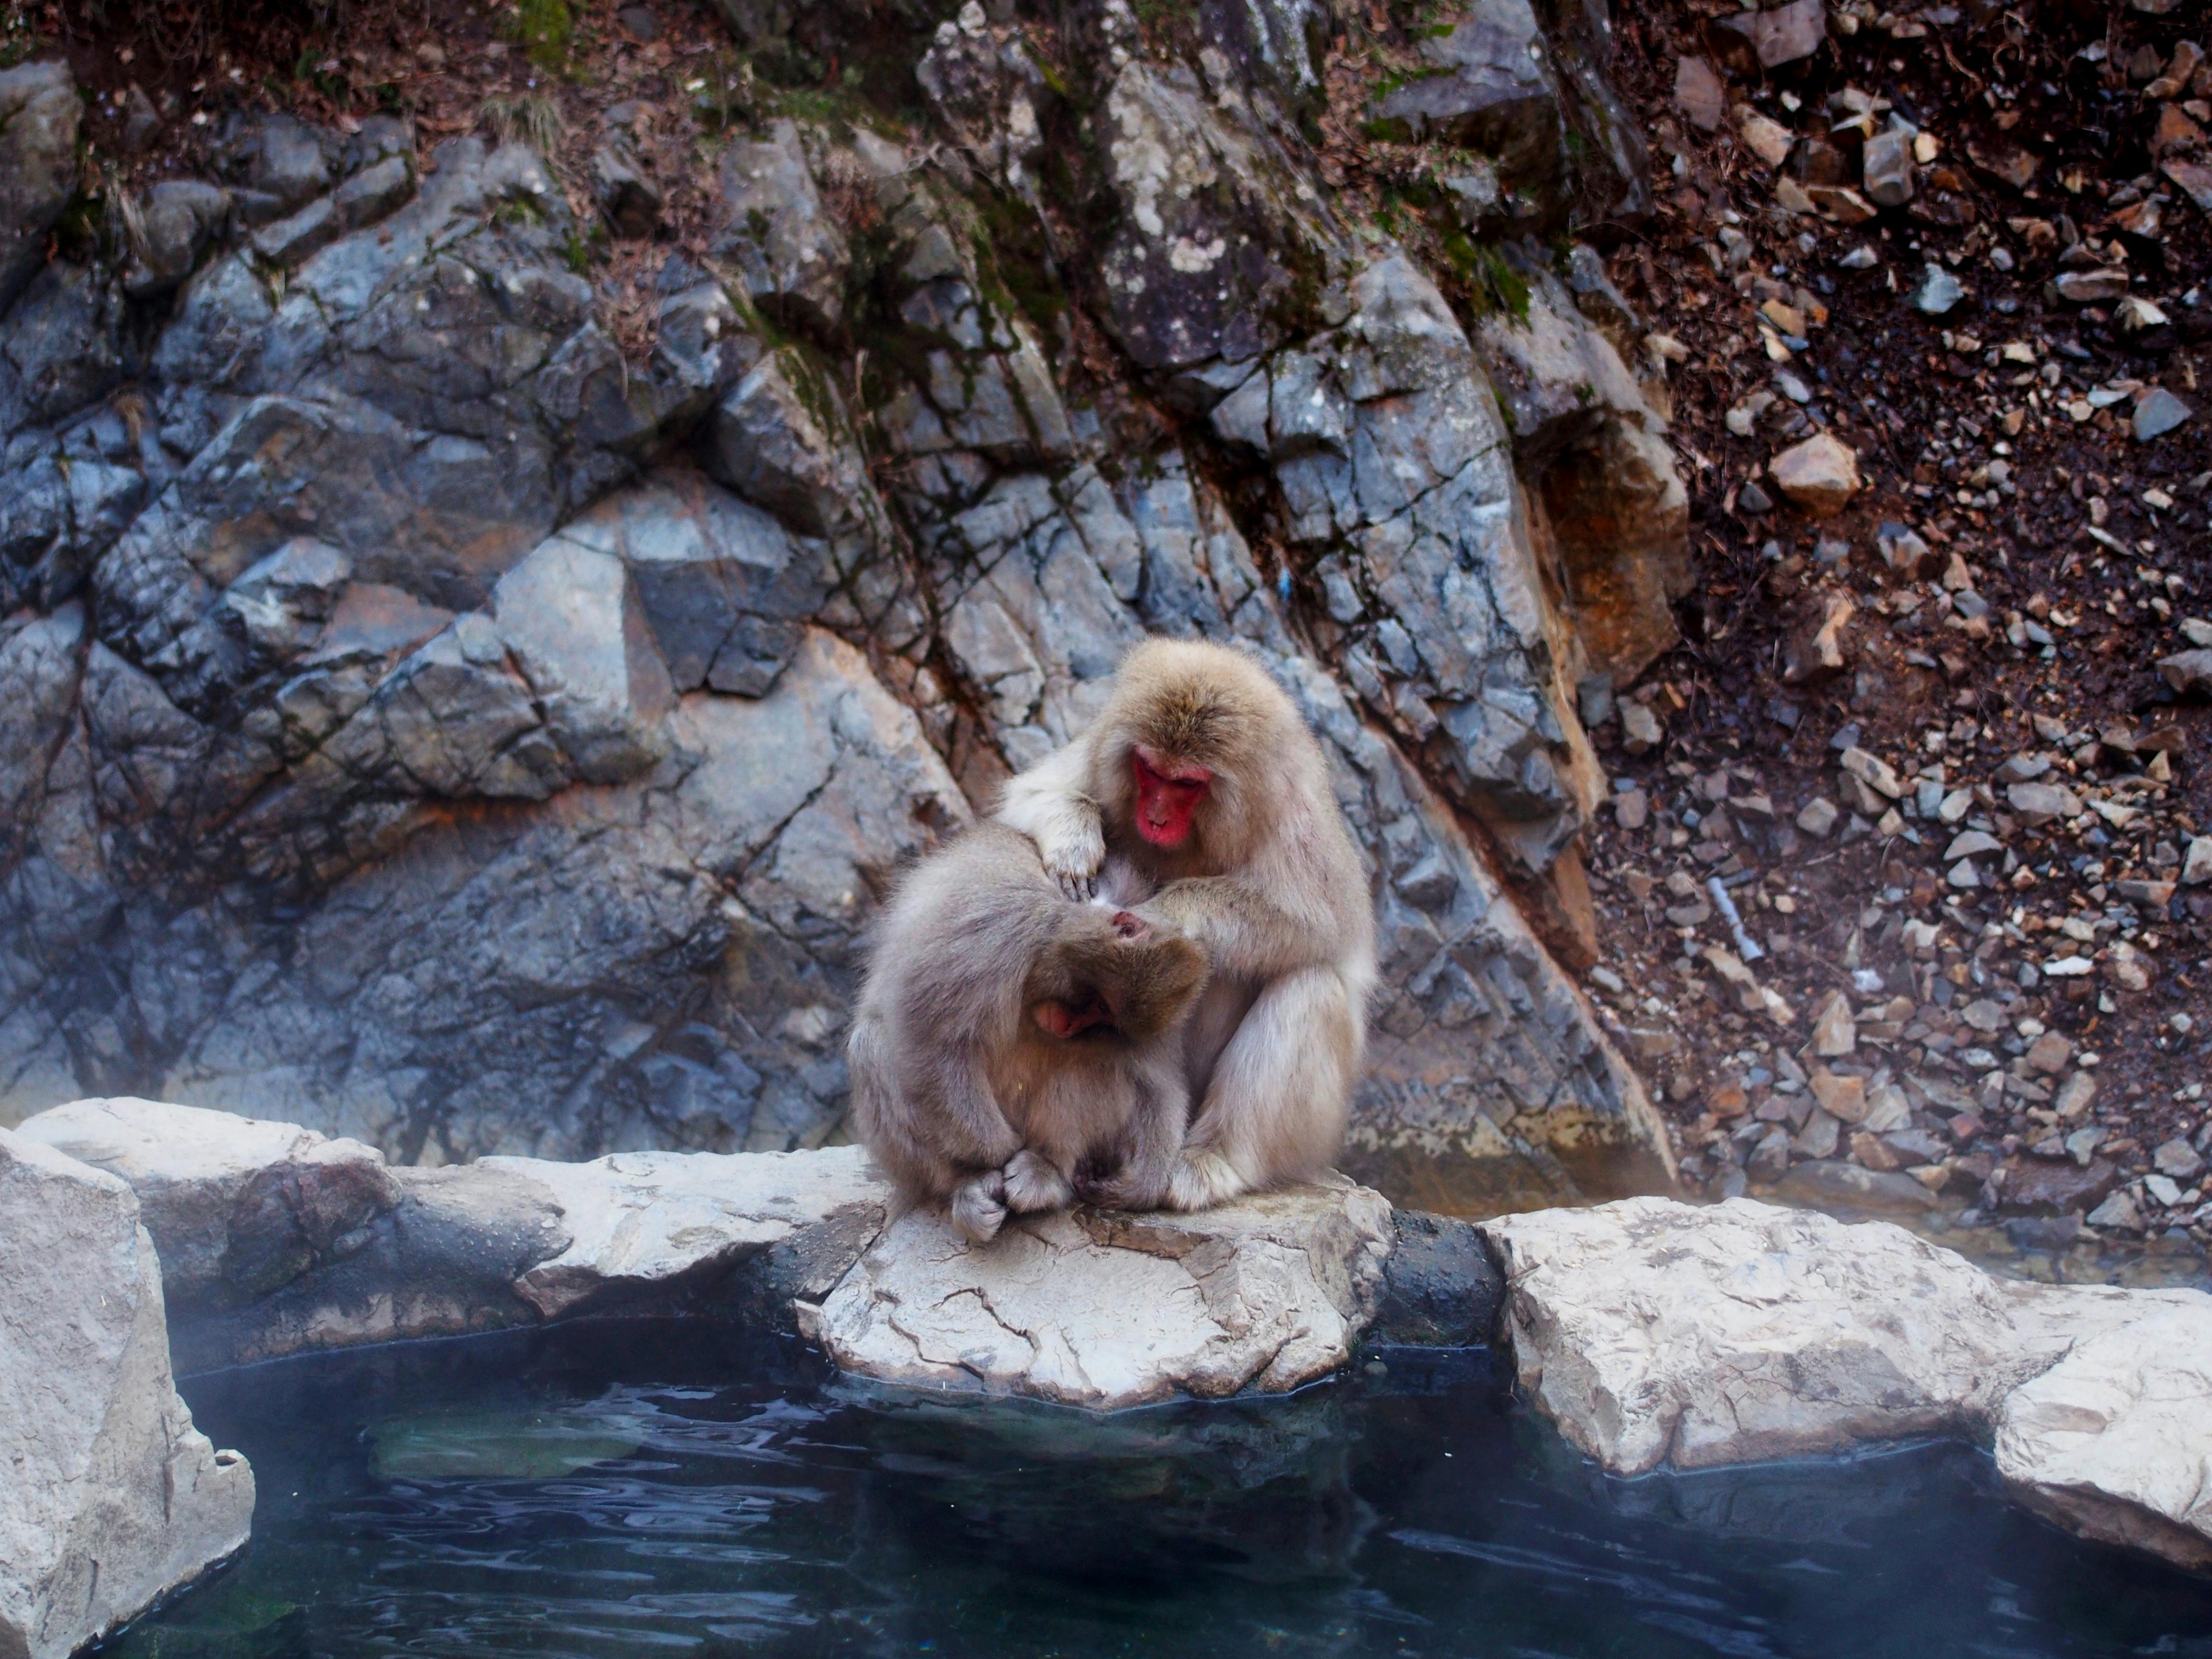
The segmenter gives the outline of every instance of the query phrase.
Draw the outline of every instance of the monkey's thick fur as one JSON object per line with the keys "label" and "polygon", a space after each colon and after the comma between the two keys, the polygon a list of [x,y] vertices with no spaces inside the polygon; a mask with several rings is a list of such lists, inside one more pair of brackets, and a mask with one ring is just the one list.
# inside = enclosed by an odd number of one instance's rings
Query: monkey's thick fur
{"label": "monkey's thick fur", "polygon": [[[981,823],[921,862],[903,880],[878,927],[848,1047],[855,1131],[911,1202],[948,1201],[956,1228],[975,1243],[994,1237],[1007,1215],[1062,1207],[1081,1194],[1114,1207],[1154,1208],[1164,1199],[1188,1116],[1181,1029],[1206,977],[1204,953],[1171,926],[1137,921],[1112,905],[1073,902],[1047,873],[1029,837],[999,824]],[[1091,1024],[1074,1036],[1048,1035],[1036,1014],[1048,1003]]]}
{"label": "monkey's thick fur", "polygon": [[[1288,696],[1258,662],[1234,649],[1194,641],[1152,640],[1134,648],[1118,669],[1104,710],[1081,738],[1008,782],[997,817],[1035,841],[1048,874],[1069,891],[1084,894],[1111,859],[1159,887],[1137,914],[1187,933],[1206,951],[1211,978],[1185,1030],[1185,1078],[1198,1104],[1168,1196],[1173,1208],[1194,1209],[1320,1173],[1337,1155],[1363,1060],[1367,1005],[1376,975],[1375,922],[1364,870],[1334,796],[1326,757]],[[1153,775],[1206,776],[1185,839],[1173,847],[1153,844],[1138,829],[1139,784],[1133,763],[1141,747]]]}

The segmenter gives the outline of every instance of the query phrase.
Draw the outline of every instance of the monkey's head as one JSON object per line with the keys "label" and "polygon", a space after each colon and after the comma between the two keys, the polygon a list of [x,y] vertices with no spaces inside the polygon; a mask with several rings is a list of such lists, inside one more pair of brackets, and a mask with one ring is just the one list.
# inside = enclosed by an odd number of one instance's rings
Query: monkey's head
{"label": "monkey's head", "polygon": [[1040,954],[1024,988],[1024,1005],[1039,1030],[1060,1039],[1118,1037],[1133,1042],[1149,1042],[1180,1020],[1194,1001],[1207,974],[1205,953],[1192,939],[1127,912],[1071,907],[1069,924]]}
{"label": "monkey's head", "polygon": [[1236,649],[1195,641],[1155,640],[1136,647],[1121,665],[1102,721],[1091,786],[1111,823],[1127,825],[1150,847],[1220,867],[1234,865],[1265,833],[1272,815],[1271,769],[1279,769],[1303,736],[1303,726],[1287,696],[1259,665]]}

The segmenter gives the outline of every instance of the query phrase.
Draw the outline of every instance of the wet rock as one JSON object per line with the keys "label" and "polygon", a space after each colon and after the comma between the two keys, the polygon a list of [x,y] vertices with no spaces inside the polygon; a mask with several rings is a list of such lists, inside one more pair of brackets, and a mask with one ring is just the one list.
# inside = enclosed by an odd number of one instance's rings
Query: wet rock
{"label": "wet rock", "polygon": [[84,1099],[39,1114],[21,1124],[18,1133],[125,1181],[137,1195],[141,1218],[159,1251],[165,1293],[178,1308],[263,1296],[329,1257],[341,1239],[398,1206],[401,1194],[380,1153],[354,1140],[330,1139],[294,1125],[134,1098]]}
{"label": "wet rock", "polygon": [[2121,1176],[2118,1167],[2107,1159],[2095,1158],[2086,1165],[2027,1159],[2009,1160],[1999,1171],[2002,1206],[2007,1213],[2037,1215],[2078,1214],[2093,1210],[2117,1188]]}
{"label": "wet rock", "polygon": [[79,169],[76,143],[83,110],[67,64],[44,60],[0,71],[0,311],[10,305],[46,259],[46,238],[76,188]]}
{"label": "wet rock", "polygon": [[1862,486],[1855,452],[1839,440],[1825,431],[1785,450],[1773,459],[1770,470],[1781,490],[1791,501],[1814,518],[1826,518],[1841,511]]}
{"label": "wet rock", "polygon": [[1480,1223],[1506,1273],[1506,1328],[1522,1391],[1576,1446],[1620,1475],[1837,1451],[1874,1439],[1997,1432],[2001,1472],[2019,1498],[2074,1529],[2201,1566],[2212,1547],[2196,1471],[2207,1431],[2197,1402],[2212,1335],[2212,1298],[2195,1291],[2127,1291],[2002,1281],[1887,1223],[1853,1224],[1737,1199],[1703,1210],[1650,1199]]}
{"label": "wet rock", "polygon": [[[808,1331],[842,1370],[895,1382],[1018,1395],[1107,1410],[1184,1395],[1213,1398],[1243,1391],[1285,1392],[1344,1364],[1377,1305],[1393,1236],[1389,1207],[1378,1195],[1338,1176],[1318,1185],[1252,1196],[1195,1215],[1125,1215],[1083,1210],[1014,1221],[988,1247],[968,1245],[939,1213],[921,1210],[896,1221],[806,1321]],[[1140,1329],[1127,1316],[1139,1304],[1156,1314]]]}
{"label": "wet rock", "polygon": [[1848,1226],[1818,1214],[1779,1210],[1739,1198],[1701,1212],[1662,1200],[1629,1200],[1583,1212],[1546,1212],[1483,1224],[1507,1273],[1507,1324],[1522,1389],[1578,1448],[1618,1474],[1641,1474],[1667,1462],[1683,1468],[1842,1449],[1863,1440],[1962,1430],[1992,1412],[2011,1386],[2041,1368],[2018,1342],[2005,1289],[1961,1259],[1884,1223]]}
{"label": "wet rock", "polygon": [[27,1659],[64,1659],[236,1552],[246,1542],[255,1497],[252,1471],[238,1453],[215,1450],[173,1389],[160,1267],[129,1186],[43,1146],[0,1128],[0,1462],[9,1472],[0,1489],[0,1536],[8,1541],[0,1575],[0,1644]]}

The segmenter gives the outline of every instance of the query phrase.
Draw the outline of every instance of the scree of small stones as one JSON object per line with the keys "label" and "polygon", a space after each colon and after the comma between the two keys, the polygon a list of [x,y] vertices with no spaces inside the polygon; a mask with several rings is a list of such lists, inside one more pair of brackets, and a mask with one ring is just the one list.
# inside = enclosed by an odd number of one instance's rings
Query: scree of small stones
{"label": "scree of small stones", "polygon": [[2200,1276],[2212,1229],[2212,89],[2200,9],[2184,4],[1887,9],[1850,0],[1781,28],[1782,12],[1686,0],[1625,25],[1624,80],[1642,99],[1661,204],[1644,241],[1615,252],[1615,277],[1660,331],[1704,576],[1680,649],[1628,687],[1584,688],[1612,789],[1589,860],[1608,957],[1589,977],[1622,1040],[1663,1093],[1686,1176],[1717,1195],[1771,1192],[1827,1207],[1887,1212],[2038,1273],[2154,1279]]}

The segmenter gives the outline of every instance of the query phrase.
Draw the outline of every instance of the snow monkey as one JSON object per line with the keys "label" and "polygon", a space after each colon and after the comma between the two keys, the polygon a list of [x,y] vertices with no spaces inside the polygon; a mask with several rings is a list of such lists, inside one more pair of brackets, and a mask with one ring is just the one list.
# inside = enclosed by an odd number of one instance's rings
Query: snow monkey
{"label": "snow monkey", "polygon": [[1117,1208],[1155,1208],[1164,1200],[1187,1126],[1188,1105],[1181,1030],[1206,976],[1204,952],[1176,929],[1121,908],[1128,872],[1111,866],[1102,902],[1073,903],[1045,871],[1034,845],[1018,831],[988,822],[969,830],[909,872],[879,925],[848,1048],[856,1132],[912,1202],[949,1200],[954,1226],[975,1243],[994,1237],[1007,1215],[1058,1208],[1081,1196]]}
{"label": "snow monkey", "polygon": [[1338,1152],[1364,1051],[1366,1003],[1376,973],[1374,917],[1362,863],[1334,797],[1326,758],[1288,697],[1257,662],[1232,648],[1193,641],[1152,640],[1135,648],[1120,666],[1101,715],[1082,738],[1009,781],[997,817],[1036,842],[1046,871],[1072,896],[1089,893],[1107,860],[1125,861],[1159,889],[1137,914],[1188,934],[1207,951],[1211,978],[1185,1029],[1186,1076],[1198,1109],[1168,1192],[1171,1206],[1189,1209],[1320,1173]]}

